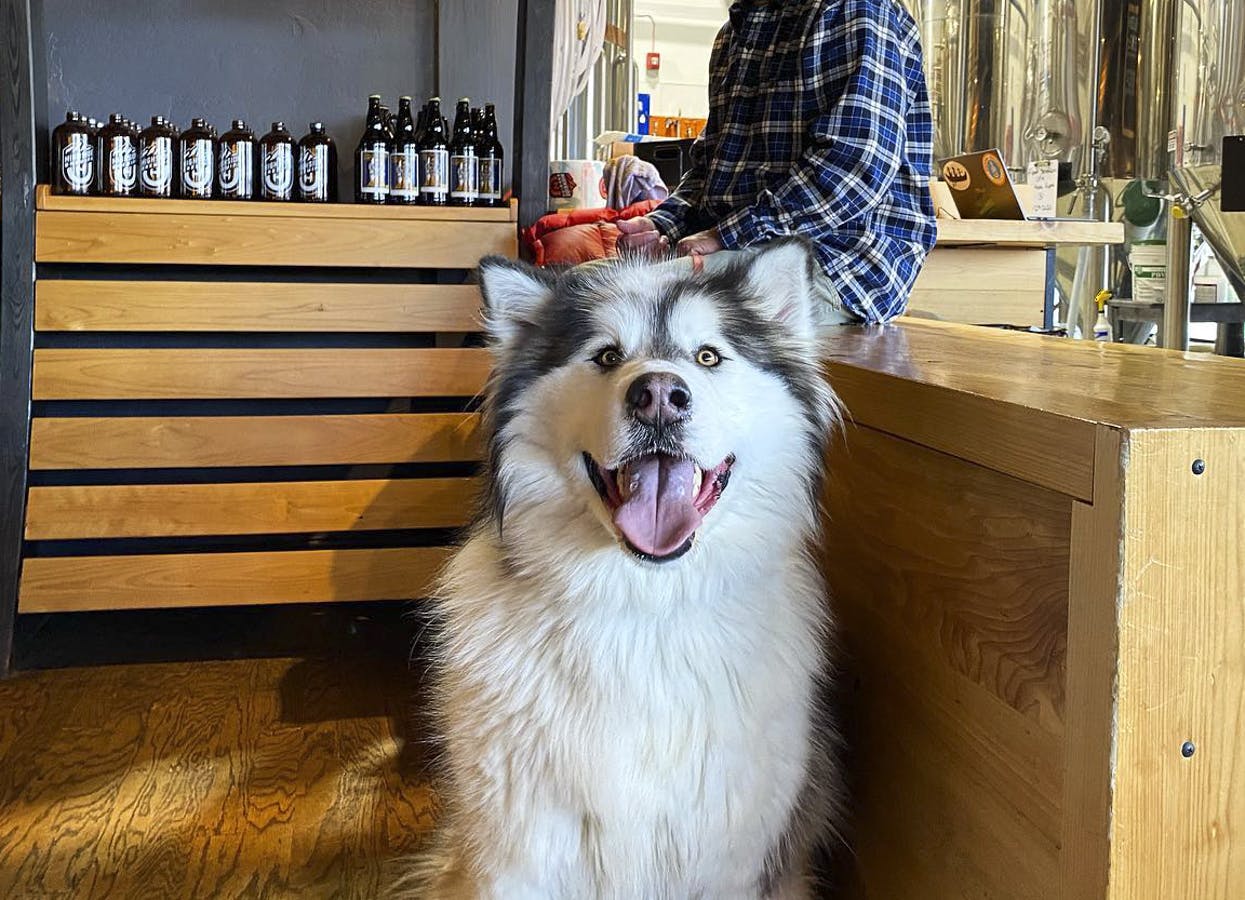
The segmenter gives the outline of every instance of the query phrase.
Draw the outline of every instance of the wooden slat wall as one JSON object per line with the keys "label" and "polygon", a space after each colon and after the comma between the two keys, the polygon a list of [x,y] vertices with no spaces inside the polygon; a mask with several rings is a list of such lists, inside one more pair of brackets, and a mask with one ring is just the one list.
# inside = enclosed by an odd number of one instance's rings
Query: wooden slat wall
{"label": "wooden slat wall", "polygon": [[36,262],[138,264],[448,268],[471,269],[483,255],[493,254],[514,255],[517,251],[515,227],[509,223],[350,218],[295,218],[291,216],[151,214],[120,212],[74,212],[46,211],[39,213],[35,250]]}
{"label": "wooden slat wall", "polygon": [[325,551],[254,552],[34,558],[25,561],[19,604],[24,613],[66,612],[105,608],[161,608],[345,601],[424,596],[448,552],[444,547],[418,547]]}
{"label": "wooden slat wall", "polygon": [[36,419],[32,426],[30,467],[34,470],[82,469],[294,466],[455,462],[479,457],[477,413],[426,413],[418,414],[282,416],[264,418],[240,416],[166,417],[73,417]]}
{"label": "wooden slat wall", "polygon": [[[515,254],[514,210],[373,210],[347,205],[306,210],[284,205],[60,198],[42,194],[37,226],[36,345],[33,364],[29,507],[24,530],[27,550],[19,596],[21,612],[405,599],[423,596],[447,552],[444,535],[468,522],[476,493],[479,415],[471,408],[490,370],[487,350],[463,345],[462,335],[479,330],[480,293],[461,274],[488,253]],[[423,275],[370,277],[369,267],[440,270]],[[267,279],[267,266],[299,266]],[[207,266],[191,274],[165,266]],[[236,281],[231,266],[253,266]],[[317,409],[319,400],[347,409]]]}
{"label": "wooden slat wall", "polygon": [[54,280],[36,284],[36,327],[44,331],[243,332],[333,332],[476,331],[479,327],[480,294],[475,286],[383,284],[357,284],[93,280]]}
{"label": "wooden slat wall", "polygon": [[488,352],[478,349],[83,349],[44,348],[35,350],[33,382],[34,400],[223,399],[472,396],[480,389],[489,369]]}

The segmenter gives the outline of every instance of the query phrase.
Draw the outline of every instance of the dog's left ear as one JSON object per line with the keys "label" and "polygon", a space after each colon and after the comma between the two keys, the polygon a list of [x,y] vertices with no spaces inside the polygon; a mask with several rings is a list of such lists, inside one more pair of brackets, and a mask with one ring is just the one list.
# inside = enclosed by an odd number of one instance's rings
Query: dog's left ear
{"label": "dog's left ear", "polygon": [[812,336],[814,329],[814,299],[811,295],[812,280],[817,262],[812,245],[803,238],[784,238],[770,243],[754,253],[748,261],[746,280],[751,304],[765,320],[783,322],[800,336]]}
{"label": "dog's left ear", "polygon": [[552,295],[556,279],[552,273],[521,262],[498,256],[490,256],[481,260],[478,272],[480,286],[484,301],[484,323],[486,331],[493,341],[504,348],[526,325],[534,324],[537,311]]}

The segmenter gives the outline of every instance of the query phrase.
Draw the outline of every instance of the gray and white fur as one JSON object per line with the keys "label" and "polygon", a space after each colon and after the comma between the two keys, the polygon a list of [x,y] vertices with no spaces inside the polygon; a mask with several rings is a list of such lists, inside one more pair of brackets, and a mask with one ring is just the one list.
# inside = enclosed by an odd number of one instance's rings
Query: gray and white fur
{"label": "gray and white fur", "polygon": [[683,265],[617,261],[581,267],[558,276],[496,257],[482,262],[480,277],[495,368],[484,399],[488,442],[485,501],[465,544],[447,566],[435,601],[434,712],[443,751],[439,829],[402,879],[406,895],[431,900],[730,900],[811,898],[810,859],[834,838],[842,801],[832,726],[825,709],[831,631],[824,586],[814,558],[824,446],[838,423],[837,403],[820,370],[808,287],[814,261],[805,243],[788,239],[710,275]]}

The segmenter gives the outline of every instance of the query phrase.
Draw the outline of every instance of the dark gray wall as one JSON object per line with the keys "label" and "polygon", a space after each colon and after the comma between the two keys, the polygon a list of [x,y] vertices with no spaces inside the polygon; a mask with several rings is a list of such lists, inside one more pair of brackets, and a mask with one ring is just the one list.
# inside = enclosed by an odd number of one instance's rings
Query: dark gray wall
{"label": "dark gray wall", "polygon": [[[362,127],[367,95],[379,91],[395,109],[398,95],[409,93],[418,100],[436,92],[436,0],[77,0],[42,0],[43,49],[46,53],[48,117],[54,126],[70,107],[102,119],[115,110],[145,124],[155,113],[169,116],[183,128],[193,116],[205,116],[223,132],[232,118],[243,117],[260,136],[279,118],[298,138],[312,120],[322,120],[340,148],[343,199],[350,196],[351,156]],[[505,41],[513,58],[513,25]],[[442,90],[460,90],[448,83]]]}
{"label": "dark gray wall", "polygon": [[489,101],[496,104],[500,137],[506,152],[505,184],[509,186],[512,157],[514,112],[513,108],[518,0],[442,0],[439,11],[438,81],[445,101],[450,103],[462,96],[469,96],[477,106]]}

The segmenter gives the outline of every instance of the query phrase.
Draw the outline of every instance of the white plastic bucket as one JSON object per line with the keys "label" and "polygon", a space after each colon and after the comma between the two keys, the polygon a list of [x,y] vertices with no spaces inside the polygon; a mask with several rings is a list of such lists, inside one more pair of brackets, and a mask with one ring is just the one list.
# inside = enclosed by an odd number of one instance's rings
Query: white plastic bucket
{"label": "white plastic bucket", "polygon": [[1166,294],[1167,266],[1167,252],[1166,243],[1162,241],[1138,241],[1130,247],[1129,261],[1133,284],[1133,300],[1139,302],[1163,302]]}

